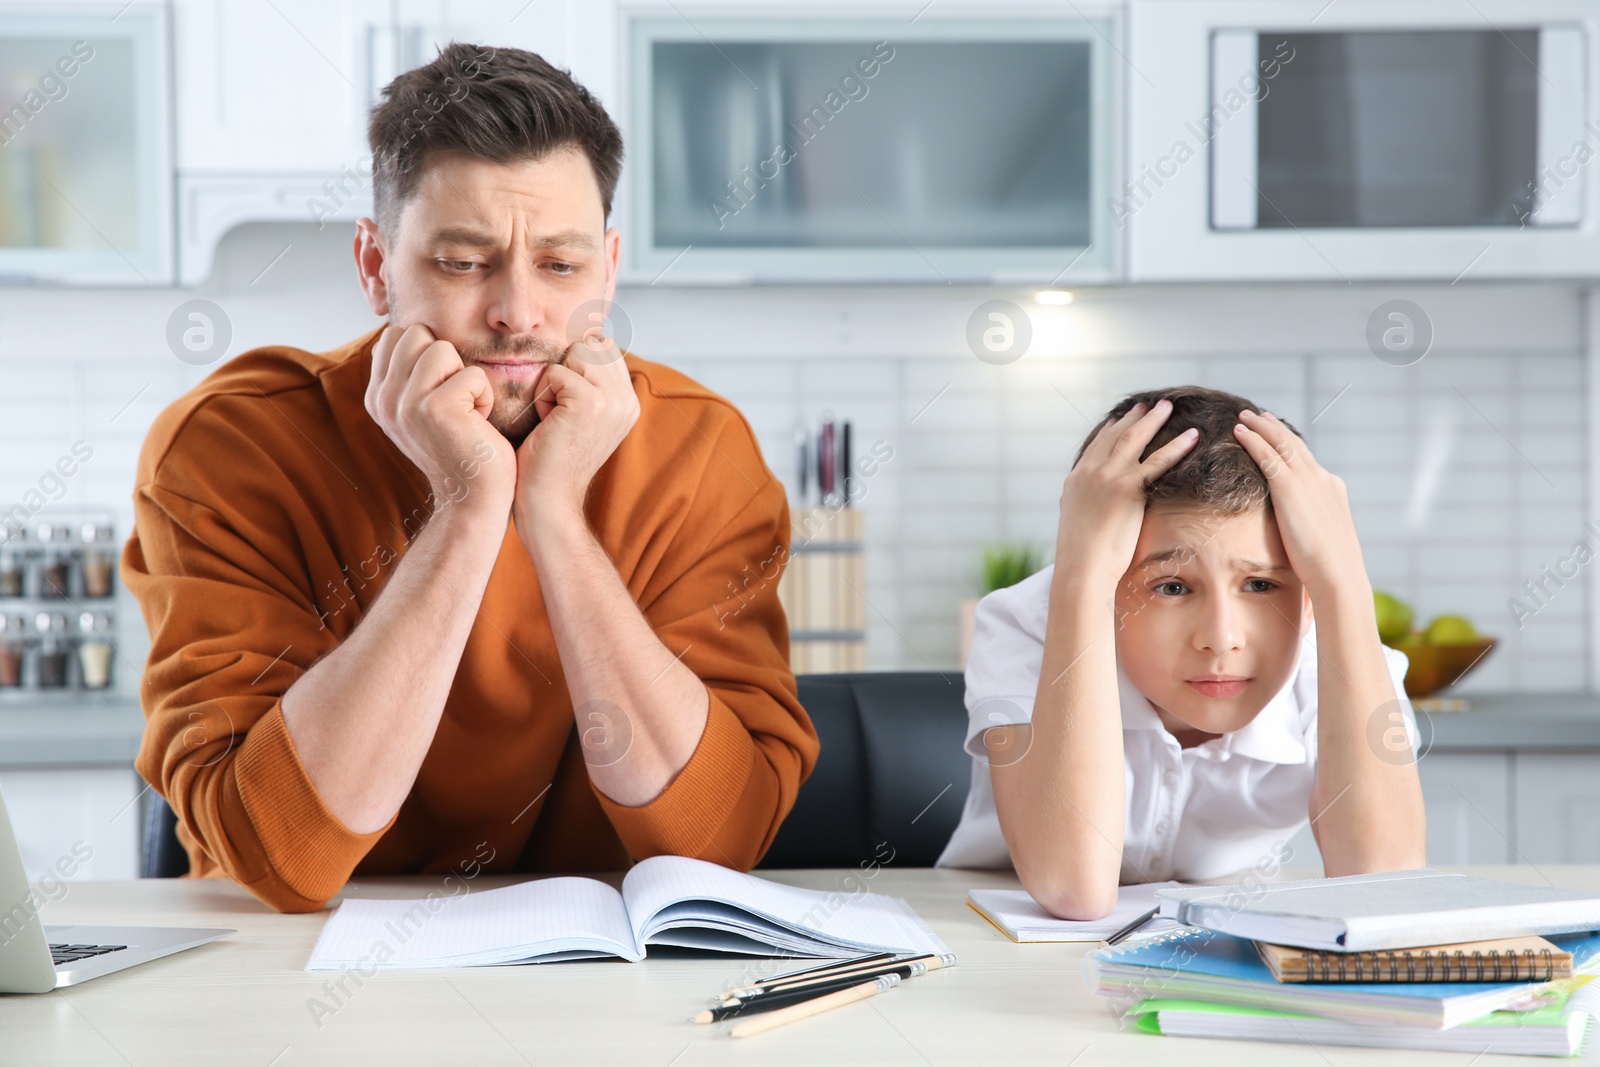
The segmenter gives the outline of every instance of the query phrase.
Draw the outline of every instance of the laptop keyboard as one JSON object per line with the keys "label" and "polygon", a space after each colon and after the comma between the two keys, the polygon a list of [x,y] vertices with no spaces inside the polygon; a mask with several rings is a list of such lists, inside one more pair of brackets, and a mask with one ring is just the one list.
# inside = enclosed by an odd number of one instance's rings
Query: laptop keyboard
{"label": "laptop keyboard", "polygon": [[53,964],[57,966],[74,963],[87,958],[126,949],[127,945],[84,945],[50,944],[49,948],[51,952]]}

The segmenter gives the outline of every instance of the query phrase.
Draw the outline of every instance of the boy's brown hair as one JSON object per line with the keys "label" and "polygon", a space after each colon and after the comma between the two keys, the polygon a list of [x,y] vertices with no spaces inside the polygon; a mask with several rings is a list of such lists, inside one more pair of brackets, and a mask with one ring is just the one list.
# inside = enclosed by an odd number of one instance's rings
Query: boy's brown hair
{"label": "boy's brown hair", "polygon": [[397,76],[384,90],[384,99],[371,113],[367,137],[372,153],[374,217],[384,233],[394,235],[403,206],[416,189],[430,156],[454,150],[494,163],[505,164],[543,159],[552,151],[569,146],[582,152],[592,166],[605,213],[609,217],[622,166],[623,144],[619,130],[600,103],[566,71],[553,66],[537,54],[516,48],[498,48],[450,42],[433,61]]}
{"label": "boy's brown hair", "polygon": [[[1256,507],[1272,508],[1268,483],[1261,469],[1238,442],[1232,430],[1242,410],[1261,411],[1254,403],[1237,395],[1196,386],[1182,386],[1130,394],[1113,407],[1085,438],[1073,465],[1104,426],[1121,418],[1141,401],[1150,407],[1163,398],[1172,402],[1172,412],[1140,456],[1141,461],[1191,427],[1199,429],[1200,439],[1172,469],[1146,486],[1146,508],[1157,503],[1198,504],[1225,515],[1238,514]],[[1285,422],[1298,437],[1300,432]]]}

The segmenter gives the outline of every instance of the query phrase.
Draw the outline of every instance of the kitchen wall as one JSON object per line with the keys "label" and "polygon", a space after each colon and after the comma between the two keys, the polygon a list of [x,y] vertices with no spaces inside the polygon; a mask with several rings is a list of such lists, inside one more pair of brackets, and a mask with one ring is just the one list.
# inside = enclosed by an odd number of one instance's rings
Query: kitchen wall
{"label": "kitchen wall", "polygon": [[[894,455],[865,485],[870,659],[873,669],[952,669],[957,659],[957,602],[975,591],[982,546],[1022,540],[1050,552],[1061,480],[1090,422],[1127,390],[1190,382],[1241,392],[1300,426],[1322,461],[1346,479],[1374,583],[1413,602],[1424,617],[1446,611],[1466,614],[1503,642],[1462,689],[1587,689],[1590,600],[1585,573],[1532,599],[1522,587],[1567,555],[1583,530],[1589,476],[1583,290],[1560,284],[1193,286],[1081,290],[1071,307],[1039,308],[1022,292],[956,288],[671,290],[668,277],[618,292],[638,354],[675,365],[731,398],[750,418],[773,470],[794,485],[793,433],[825,412],[854,421],[858,456],[883,441]],[[223,307],[233,331],[232,354],[266,342],[328,348],[377,325],[359,295],[350,263],[350,229],[329,224],[243,226],[224,241],[213,278],[198,291],[0,289],[0,510],[12,507],[80,439],[95,453],[69,481],[60,505],[105,504],[117,509],[123,536],[131,524],[130,492],[140,440],[160,409],[208,372],[175,359],[165,341],[169,316],[185,300],[204,297]],[[967,320],[979,304],[1000,295],[1024,306],[1034,335],[1026,357],[1008,367],[985,364],[966,347]],[[1400,297],[1419,305],[1436,334],[1429,354],[1413,366],[1391,367],[1366,347],[1368,319],[1379,305]],[[119,687],[133,693],[148,644],[136,606],[124,596]],[[1519,630],[1507,602],[1517,596],[1532,612]]]}

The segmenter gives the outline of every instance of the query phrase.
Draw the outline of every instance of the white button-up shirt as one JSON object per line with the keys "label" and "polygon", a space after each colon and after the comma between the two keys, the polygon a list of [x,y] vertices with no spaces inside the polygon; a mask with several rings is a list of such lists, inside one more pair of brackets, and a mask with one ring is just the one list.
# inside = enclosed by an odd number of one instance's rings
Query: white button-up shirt
{"label": "white button-up shirt", "polygon": [[[1186,750],[1163,725],[1152,706],[1117,665],[1127,790],[1121,883],[1172,880],[1193,881],[1224,879],[1281,856],[1280,847],[1308,822],[1317,751],[1317,660],[1314,630],[1308,630],[1294,674],[1251,723]],[[960,822],[936,865],[956,867],[1007,867],[1011,861],[997,817],[983,732],[993,726],[1030,721],[1040,675],[1053,566],[1016,585],[991,594],[980,601],[966,675],[966,703],[970,717],[965,749],[973,756],[970,790]],[[1366,735],[1382,738],[1397,709],[1415,752],[1419,735],[1402,684],[1408,661],[1403,653],[1384,648],[1399,702]],[[1026,753],[1003,757],[1025,760]]]}

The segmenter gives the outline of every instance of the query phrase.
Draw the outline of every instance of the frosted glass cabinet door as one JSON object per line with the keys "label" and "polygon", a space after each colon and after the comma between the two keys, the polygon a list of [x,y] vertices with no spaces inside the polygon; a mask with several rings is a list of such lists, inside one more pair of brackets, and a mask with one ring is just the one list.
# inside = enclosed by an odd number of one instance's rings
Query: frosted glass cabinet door
{"label": "frosted glass cabinet door", "polygon": [[[59,8],[61,13],[0,13],[0,279],[95,284],[169,284],[172,270],[171,161],[166,16],[159,4]],[[120,6],[127,11],[112,21]]]}
{"label": "frosted glass cabinet door", "polygon": [[679,277],[701,269],[764,279],[896,278],[933,281],[1030,275],[1046,283],[1081,255],[1078,278],[1113,265],[1104,209],[1110,154],[1111,87],[1103,28],[1080,19],[1051,22],[937,22],[909,27],[842,22],[740,22],[696,17],[693,27],[680,20],[638,20],[631,27],[632,240],[641,270],[685,254]]}

